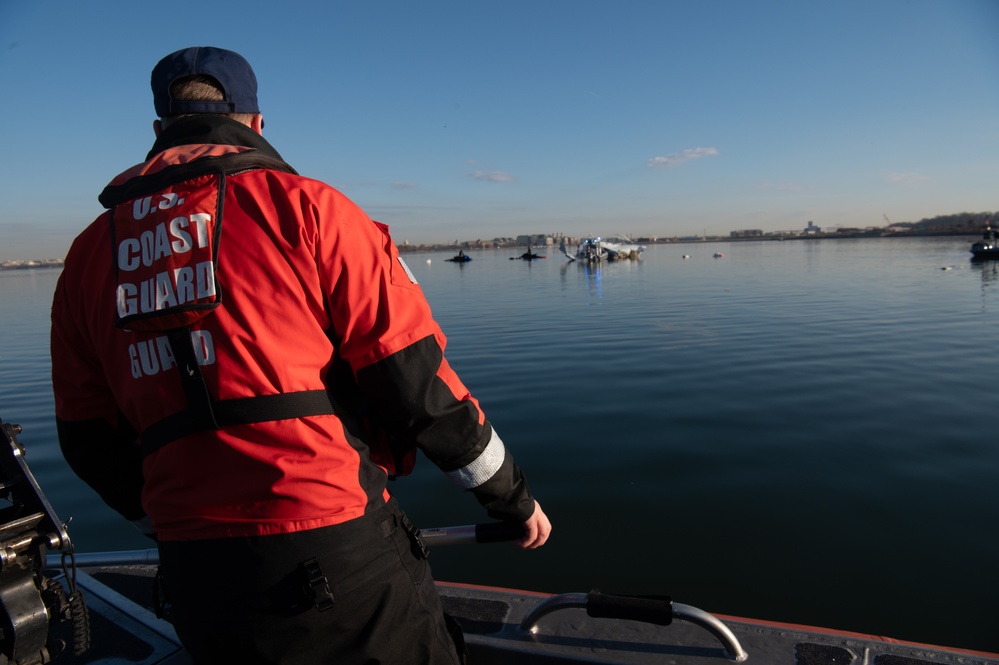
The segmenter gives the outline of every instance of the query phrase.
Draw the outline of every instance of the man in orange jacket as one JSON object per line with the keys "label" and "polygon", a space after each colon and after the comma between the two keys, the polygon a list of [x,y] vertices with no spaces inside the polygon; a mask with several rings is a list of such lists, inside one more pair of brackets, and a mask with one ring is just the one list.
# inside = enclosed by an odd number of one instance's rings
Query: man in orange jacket
{"label": "man in orange jacket", "polygon": [[445,340],[418,285],[387,232],[335,188],[298,175],[263,137],[255,74],[241,55],[213,47],[193,47],[169,54],[152,70],[156,142],[144,161],[114,178],[99,198],[108,210],[75,239],[53,298],[51,343],[57,423],[63,453],[73,468],[109,505],[158,539],[164,583],[181,639],[198,663],[455,663],[459,658],[417,535],[387,490],[387,478],[410,470],[416,448],[484,506],[491,517],[523,524],[522,549],[543,546],[552,528],[508,450],[444,357]]}

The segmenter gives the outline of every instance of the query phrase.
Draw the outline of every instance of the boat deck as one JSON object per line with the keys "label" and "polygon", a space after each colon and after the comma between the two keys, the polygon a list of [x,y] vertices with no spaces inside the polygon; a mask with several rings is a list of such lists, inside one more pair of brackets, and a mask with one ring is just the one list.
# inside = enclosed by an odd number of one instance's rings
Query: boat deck
{"label": "boat deck", "polygon": [[[736,657],[715,631],[688,620],[675,620],[668,626],[632,620],[597,618],[562,597],[470,585],[438,583],[445,609],[463,625],[472,665],[518,665],[668,663],[684,665],[736,662]],[[68,649],[56,658],[56,663],[129,663],[139,665],[181,665],[193,663],[179,643],[167,613],[162,620],[154,616],[152,591],[156,565],[118,565],[78,567],[77,584],[83,591],[91,618],[91,649],[78,657]],[[719,623],[748,654],[747,663],[797,665],[999,665],[999,656],[896,642],[888,639],[799,626],[782,625],[721,616]],[[53,631],[63,631],[68,642],[69,624],[58,624]],[[553,608],[551,612],[539,611],[541,605]],[[48,572],[56,580],[62,575]]]}

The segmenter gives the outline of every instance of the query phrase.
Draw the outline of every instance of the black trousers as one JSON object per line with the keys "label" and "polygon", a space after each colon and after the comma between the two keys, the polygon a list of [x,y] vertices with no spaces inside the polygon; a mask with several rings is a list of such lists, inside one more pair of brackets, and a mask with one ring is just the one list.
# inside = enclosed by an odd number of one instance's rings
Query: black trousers
{"label": "black trousers", "polygon": [[[182,642],[199,665],[230,664],[406,664],[459,665],[459,659],[425,556],[421,555],[411,534],[403,526],[403,515],[393,500],[380,510],[343,524],[291,534],[164,543],[159,544],[164,593],[173,610],[175,627]],[[333,600],[332,606],[321,610],[316,603],[328,600],[311,592],[305,563],[314,559],[327,579]]]}

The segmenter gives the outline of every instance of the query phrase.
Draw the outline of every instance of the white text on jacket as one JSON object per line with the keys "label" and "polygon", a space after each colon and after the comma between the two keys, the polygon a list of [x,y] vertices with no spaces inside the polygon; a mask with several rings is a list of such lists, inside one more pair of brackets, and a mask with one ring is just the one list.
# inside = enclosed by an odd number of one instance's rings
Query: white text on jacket
{"label": "white text on jacket", "polygon": [[[118,286],[116,296],[118,315],[122,317],[158,311],[214,296],[216,292],[211,257],[211,234],[209,229],[210,215],[206,213],[196,213],[185,217],[180,216],[144,231],[137,237],[126,238],[119,243],[117,250],[118,269],[124,273],[152,267],[161,262],[164,270],[140,270],[142,278],[136,282],[121,282]],[[207,260],[185,265],[184,255],[197,249]]]}
{"label": "white text on jacket", "polygon": [[[176,362],[168,337],[164,335],[140,342],[129,344],[128,351],[132,376],[137,379],[146,376],[150,376],[170,369],[176,366]],[[213,364],[215,360],[215,353],[211,334],[206,330],[192,330],[191,337],[198,364],[202,366]]]}

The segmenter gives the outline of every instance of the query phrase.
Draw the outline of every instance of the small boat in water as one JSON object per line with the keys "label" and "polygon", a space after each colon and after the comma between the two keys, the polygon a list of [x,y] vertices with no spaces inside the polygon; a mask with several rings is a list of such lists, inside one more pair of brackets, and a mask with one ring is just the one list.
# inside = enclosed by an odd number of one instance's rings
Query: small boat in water
{"label": "small boat in water", "polygon": [[450,262],[463,263],[472,261],[472,257],[470,257],[464,254],[463,250],[460,250],[458,254],[451,258],[445,260]]}
{"label": "small boat in water", "polygon": [[973,259],[999,259],[999,231],[986,226],[983,235],[982,240],[973,243],[970,249]]}
{"label": "small boat in water", "polygon": [[587,238],[578,246],[575,259],[585,263],[595,263],[600,262],[608,258],[608,254],[605,249],[601,246],[601,241],[599,237],[596,238]]}
{"label": "small boat in water", "polygon": [[[665,597],[608,595],[595,591],[555,595],[475,585],[438,582],[443,608],[462,626],[472,665],[647,664],[706,665],[729,662],[812,665],[999,665],[999,654],[907,643],[888,638],[820,628],[714,615]],[[190,665],[193,661],[182,646],[173,627],[169,606],[158,607],[153,593],[160,555],[156,549],[84,554],[75,553],[64,523],[58,519],[26,464],[19,426],[0,421],[0,478],[9,506],[0,510],[0,549],[4,554],[0,576],[0,615],[6,620],[0,640],[0,662],[27,665],[36,663],[170,665]],[[519,536],[508,524],[465,526],[422,530],[423,541],[431,547],[512,540]]]}
{"label": "small boat in water", "polygon": [[540,255],[534,252],[532,248],[528,245],[528,250],[524,253],[519,256],[515,257],[510,257],[510,260],[525,260],[530,261],[540,259],[545,259],[548,257],[545,255]]}

